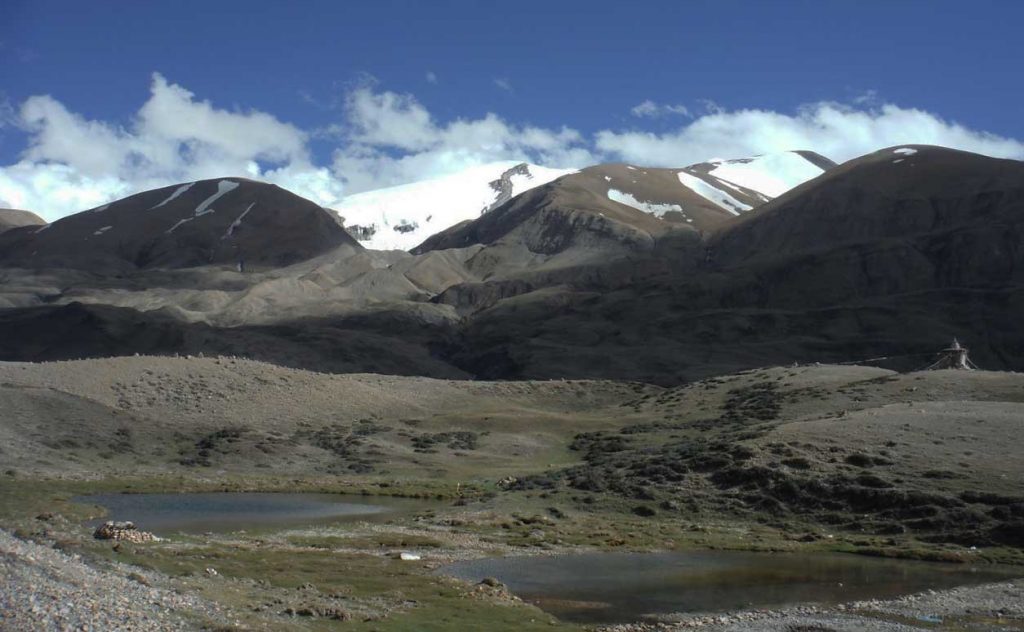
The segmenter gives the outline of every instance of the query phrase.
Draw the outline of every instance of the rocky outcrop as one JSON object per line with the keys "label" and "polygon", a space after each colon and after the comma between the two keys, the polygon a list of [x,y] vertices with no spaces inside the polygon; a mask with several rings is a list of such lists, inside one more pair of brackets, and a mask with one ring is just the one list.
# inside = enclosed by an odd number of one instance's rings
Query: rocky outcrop
{"label": "rocky outcrop", "polygon": [[488,184],[496,193],[495,199],[488,205],[481,210],[481,215],[490,211],[500,206],[512,198],[514,186],[511,180],[512,176],[517,175],[522,175],[532,179],[532,175],[530,171],[528,163],[520,163],[502,173],[499,177]]}

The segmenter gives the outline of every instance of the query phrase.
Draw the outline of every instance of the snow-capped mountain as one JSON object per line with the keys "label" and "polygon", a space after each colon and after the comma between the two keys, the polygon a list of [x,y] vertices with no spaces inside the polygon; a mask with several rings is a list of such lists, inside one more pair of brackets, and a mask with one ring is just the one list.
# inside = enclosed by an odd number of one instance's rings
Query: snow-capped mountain
{"label": "snow-capped mountain", "polygon": [[[349,232],[367,248],[382,250],[410,250],[430,237],[465,221],[471,221],[524,192],[576,171],[506,161],[486,164],[443,177],[351,195],[343,200],[335,209]],[[683,195],[697,194],[700,203],[735,214],[754,208],[835,166],[830,160],[812,152],[790,151],[732,160],[713,160],[676,170],[675,177]],[[663,217],[669,211],[682,212],[685,205],[645,198],[645,185],[633,187],[653,171],[664,171],[626,165],[626,172],[607,170],[608,199]]]}
{"label": "snow-capped mountain", "polygon": [[473,270],[488,278],[519,274],[523,266],[555,268],[579,266],[583,262],[607,261],[628,252],[639,253],[676,239],[699,239],[734,221],[737,215],[768,203],[774,196],[752,189],[751,185],[763,186],[775,194],[821,174],[832,162],[809,152],[791,152],[730,161],[714,161],[681,168],[659,168],[620,164],[598,164],[532,189],[472,220],[435,233],[411,251],[415,254],[481,245],[488,252],[474,256]]}
{"label": "snow-capped mountain", "polygon": [[355,194],[347,197],[334,209],[342,219],[347,230],[367,248],[381,250],[409,250],[432,235],[464,221],[475,219],[485,212],[528,190],[574,172],[574,170],[548,168],[530,164],[503,161],[473,167],[451,175],[409,184]]}
{"label": "snow-capped mountain", "polygon": [[[0,261],[17,260],[40,266],[99,268],[189,267],[217,263],[275,266],[302,260],[344,244],[376,250],[412,250],[432,239],[429,251],[443,244],[456,248],[477,242],[454,229],[491,215],[526,191],[536,198],[516,206],[556,207],[601,216],[617,217],[627,206],[644,212],[641,231],[650,236],[668,228],[662,226],[685,224],[701,232],[711,231],[738,214],[761,205],[833,166],[831,161],[810,152],[786,152],[736,160],[715,160],[679,169],[651,168],[606,163],[576,171],[508,161],[486,164],[440,178],[353,195],[343,200],[334,213],[277,187],[241,178],[228,178],[179,184],[134,195],[48,224],[26,213],[0,212]],[[495,224],[495,236],[507,227],[501,220]],[[622,218],[630,227],[637,221]]]}

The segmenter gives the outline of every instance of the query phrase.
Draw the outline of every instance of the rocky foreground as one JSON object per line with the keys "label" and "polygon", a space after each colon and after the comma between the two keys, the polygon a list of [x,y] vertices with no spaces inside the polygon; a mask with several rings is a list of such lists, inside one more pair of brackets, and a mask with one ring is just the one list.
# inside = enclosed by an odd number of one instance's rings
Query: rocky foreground
{"label": "rocky foreground", "polygon": [[0,529],[0,629],[11,632],[53,630],[94,630],[98,631],[133,630],[170,631],[199,629],[198,617],[219,618],[219,607],[195,596],[149,586],[146,572],[121,565],[103,569],[86,564],[79,555],[69,555],[49,547],[18,539]]}
{"label": "rocky foreground", "polygon": [[[155,574],[120,563],[102,567],[87,564],[81,557],[40,544],[24,541],[0,530],[0,629],[7,631],[70,630],[196,630],[233,623],[229,614],[218,605],[192,594],[151,586],[158,578]],[[891,600],[872,600],[825,608],[808,606],[713,615],[667,615],[661,622],[626,624],[599,628],[603,632],[669,632],[698,629],[726,632],[764,631],[799,632],[898,632],[928,629],[985,630],[1024,630],[1024,579],[1005,582],[922,593]]]}

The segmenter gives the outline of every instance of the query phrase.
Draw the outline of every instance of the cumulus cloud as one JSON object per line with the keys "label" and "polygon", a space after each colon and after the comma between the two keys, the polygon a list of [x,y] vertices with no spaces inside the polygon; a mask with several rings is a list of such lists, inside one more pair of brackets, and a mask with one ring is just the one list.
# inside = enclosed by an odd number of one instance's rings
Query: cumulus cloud
{"label": "cumulus cloud", "polygon": [[39,164],[24,161],[0,169],[0,207],[31,210],[51,221],[67,214],[94,207],[137,191],[133,190],[130,184],[114,176],[90,177],[65,164]]}
{"label": "cumulus cloud", "polygon": [[438,78],[436,74],[432,71],[428,71],[425,75],[425,79],[428,83],[433,84],[438,84]]}
{"label": "cumulus cloud", "polygon": [[[922,110],[885,104],[876,94],[848,105],[826,102],[807,105],[792,113],[751,109],[728,111],[709,103],[701,115],[679,106],[644,101],[631,110],[638,119],[689,114],[684,124],[668,132],[606,129],[590,136],[569,127],[547,128],[512,122],[493,112],[477,118],[437,119],[415,96],[381,89],[368,79],[346,90],[338,119],[323,129],[308,132],[263,111],[222,109],[154,73],[149,97],[125,125],[87,119],[50,96],[34,96],[13,107],[0,106],[0,126],[18,127],[28,139],[17,163],[0,167],[0,207],[26,208],[51,220],[144,190],[192,180],[237,175],[272,182],[328,207],[338,203],[344,195],[439,176],[493,161],[522,160],[553,167],[580,167],[604,161],[623,161],[654,166],[683,166],[713,158],[732,158],[792,149],[812,149],[840,162],[891,145],[917,143],[944,145],[998,157],[1024,158],[1024,142],[964,127]],[[308,146],[312,137],[336,143],[328,164],[318,163]]]}
{"label": "cumulus cloud", "polygon": [[18,163],[0,168],[0,205],[33,210],[50,220],[143,190],[178,182],[227,175],[242,175],[274,182],[325,203],[340,199],[341,186],[327,168],[314,166],[307,151],[307,133],[262,111],[227,111],[195,98],[194,94],[154,73],[149,97],[126,129],[103,121],[86,120],[49,96],[33,96],[22,102],[15,123],[28,134],[28,143]]}
{"label": "cumulus cloud", "polygon": [[889,146],[901,144],[931,144],[951,147],[997,157],[1024,158],[1024,145],[1021,141],[967,128],[925,111],[888,104],[877,107],[855,107],[829,102],[805,105],[794,114],[752,109],[729,111],[716,108],[672,132],[657,134],[645,131],[601,131],[596,134],[594,144],[597,151],[620,160],[650,165],[681,166],[710,159],[740,157],[792,149],[810,149],[841,162]]}
{"label": "cumulus cloud", "polygon": [[572,128],[551,129],[511,124],[495,114],[439,123],[414,96],[379,90],[368,80],[346,93],[343,119],[314,134],[339,142],[329,165],[316,165],[308,146],[312,135],[263,111],[225,111],[154,73],[149,97],[126,127],[82,117],[48,95],[29,97],[17,110],[15,122],[29,137],[18,163],[0,168],[0,206],[30,209],[51,220],[137,192],[179,182],[230,175],[244,176],[275,183],[328,207],[337,204],[345,194],[445,175],[468,167],[501,160],[527,160],[553,166],[583,166],[598,160],[586,147],[587,141]]}
{"label": "cumulus cloud", "polygon": [[686,106],[682,105],[659,104],[651,100],[646,100],[630,109],[632,115],[638,118],[657,118],[672,115],[690,116],[690,111]]}
{"label": "cumulus cloud", "polygon": [[566,127],[557,130],[511,124],[492,112],[478,119],[458,119],[445,123],[438,123],[426,108],[411,95],[376,91],[372,85],[356,88],[348,95],[345,124],[332,130],[341,143],[333,157],[333,169],[344,181],[351,193],[445,175],[467,167],[502,160],[527,160],[549,166],[583,166],[597,161],[583,136],[576,130]]}

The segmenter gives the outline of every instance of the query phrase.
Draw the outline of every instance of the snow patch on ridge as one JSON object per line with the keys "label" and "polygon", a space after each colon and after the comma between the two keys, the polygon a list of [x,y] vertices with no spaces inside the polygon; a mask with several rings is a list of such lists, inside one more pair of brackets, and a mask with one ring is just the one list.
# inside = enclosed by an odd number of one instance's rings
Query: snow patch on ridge
{"label": "snow patch on ridge", "polygon": [[221,240],[227,239],[233,236],[234,231],[239,227],[240,227],[244,218],[256,204],[255,202],[250,204],[228,228],[226,232],[222,237]]}
{"label": "snow patch on ridge", "polygon": [[614,189],[609,189],[607,194],[609,199],[613,201],[662,218],[666,213],[673,211],[680,212],[684,211],[679,204],[665,204],[646,202],[637,199],[632,194]]}
{"label": "snow patch on ridge", "polygon": [[721,208],[735,215],[739,215],[743,211],[749,211],[752,207],[737,200],[724,191],[718,189],[699,178],[683,171],[676,173],[681,183],[685,186]]}
{"label": "snow patch on ridge", "polygon": [[893,149],[893,153],[908,156],[916,154],[918,150],[912,148],[906,147],[902,147],[894,150]]}
{"label": "snow patch on ridge", "polygon": [[218,183],[218,191],[202,202],[195,210],[194,217],[197,218],[207,213],[215,212],[209,208],[215,201],[224,195],[238,187],[239,183],[228,180],[223,180]]}
{"label": "snow patch on ridge", "polygon": [[104,226],[94,232],[94,236],[98,236],[103,234],[112,228],[112,226]]}
{"label": "snow patch on ridge", "polygon": [[[190,189],[196,182],[192,182],[179,187],[168,197],[158,204],[150,208],[149,210],[153,210],[161,207],[172,201]],[[101,208],[96,210],[102,210]]]}
{"label": "snow patch on ridge", "polygon": [[191,217],[180,220],[171,227],[171,228],[166,231],[165,230],[166,234],[170,234],[174,232],[177,228],[186,223],[196,218]]}
{"label": "snow patch on ridge", "polygon": [[746,159],[730,160],[716,160],[708,161],[714,166],[708,173],[725,184],[729,183],[773,197],[777,197],[789,190],[821,174],[823,170],[796,152],[779,152]]}

